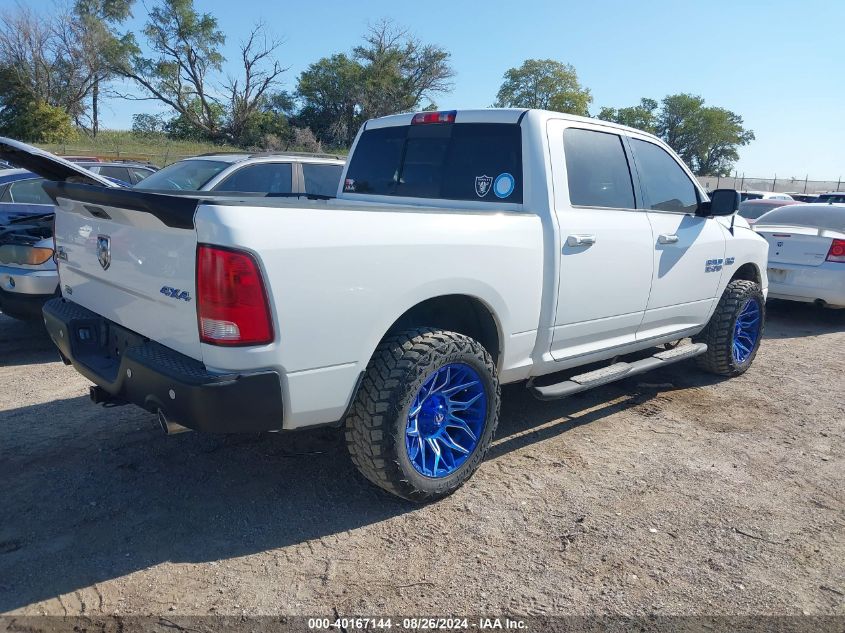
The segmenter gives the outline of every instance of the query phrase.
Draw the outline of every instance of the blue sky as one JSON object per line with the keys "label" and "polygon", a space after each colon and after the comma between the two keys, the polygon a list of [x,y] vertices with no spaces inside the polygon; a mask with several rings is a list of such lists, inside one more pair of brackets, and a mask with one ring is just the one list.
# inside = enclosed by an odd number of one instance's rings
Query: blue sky
{"label": "blue sky", "polygon": [[[291,69],[285,74],[283,88],[294,89],[297,75],[317,58],[349,49],[357,43],[368,24],[384,17],[392,18],[426,42],[436,43],[450,50],[455,71],[454,90],[435,99],[442,108],[487,107],[493,102],[504,71],[530,57],[558,59],[574,65],[583,84],[591,89],[594,99],[590,112],[597,113],[601,106],[618,107],[635,104],[643,95],[659,99],[669,93],[688,92],[703,96],[710,105],[722,106],[739,113],[758,138],[742,150],[737,169],[750,176],[834,179],[845,175],[845,80],[845,50],[832,25],[845,25],[845,1],[823,0],[749,2],[716,0],[707,2],[594,0],[586,2],[544,0],[465,2],[362,0],[316,0],[292,2],[248,0],[195,0],[195,7],[215,15],[228,40],[224,52],[234,61],[237,45],[255,21],[264,19],[273,33],[285,40],[278,59]],[[133,113],[156,110],[150,102],[111,101],[105,105],[104,127],[129,128]],[[139,1],[128,28],[140,29],[147,13]],[[34,8],[49,10],[54,0],[28,0]]]}

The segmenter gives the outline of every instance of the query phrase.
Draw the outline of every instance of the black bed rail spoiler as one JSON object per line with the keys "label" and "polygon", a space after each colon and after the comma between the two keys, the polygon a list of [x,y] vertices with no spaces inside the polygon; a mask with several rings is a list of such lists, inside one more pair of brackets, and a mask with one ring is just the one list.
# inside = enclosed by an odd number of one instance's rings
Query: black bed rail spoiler
{"label": "black bed rail spoiler", "polygon": [[[58,197],[80,202],[84,204],[109,206],[152,214],[169,227],[191,229],[195,228],[194,217],[197,206],[204,202],[230,205],[239,203],[248,204],[256,199],[265,200],[297,198],[311,200],[333,200],[333,196],[310,193],[221,192],[144,190],[123,188],[109,188],[75,183],[47,181],[42,186],[55,202]],[[93,215],[98,215],[89,208]]]}
{"label": "black bed rail spoiler", "polygon": [[[56,203],[58,197],[80,202],[84,204],[108,206],[151,214],[167,226],[175,228],[194,229],[194,216],[198,203],[203,199],[194,192],[190,195],[172,195],[122,188],[107,188],[100,186],[63,182],[49,182],[43,183],[43,188]],[[94,210],[88,209],[96,216]]]}

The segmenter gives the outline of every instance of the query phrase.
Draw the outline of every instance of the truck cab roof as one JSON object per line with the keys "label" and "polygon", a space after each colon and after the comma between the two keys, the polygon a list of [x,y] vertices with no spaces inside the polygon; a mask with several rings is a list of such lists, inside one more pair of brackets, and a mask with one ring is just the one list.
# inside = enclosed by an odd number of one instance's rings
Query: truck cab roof
{"label": "truck cab roof", "polygon": [[653,135],[638,129],[598,119],[553,111],[540,109],[510,108],[488,108],[486,109],[462,109],[429,113],[425,112],[414,112],[391,115],[369,120],[363,126],[364,130],[391,126],[410,125],[416,116],[427,114],[445,114],[454,115],[453,123],[489,123],[520,124],[527,116],[542,122],[550,119],[574,121],[588,123],[593,125],[598,124],[606,127],[657,138]]}

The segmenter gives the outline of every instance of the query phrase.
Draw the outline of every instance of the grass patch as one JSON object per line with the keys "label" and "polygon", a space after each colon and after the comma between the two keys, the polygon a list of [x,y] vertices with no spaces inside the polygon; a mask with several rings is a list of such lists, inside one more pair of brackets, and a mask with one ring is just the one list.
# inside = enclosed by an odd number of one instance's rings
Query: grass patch
{"label": "grass patch", "polygon": [[39,147],[58,155],[74,155],[98,157],[105,159],[127,159],[152,162],[160,167],[185,158],[211,152],[245,151],[235,146],[205,142],[174,140],[163,137],[147,137],[136,135],[129,131],[111,130],[103,130],[94,138],[84,136],[74,142],[55,144],[35,144]]}

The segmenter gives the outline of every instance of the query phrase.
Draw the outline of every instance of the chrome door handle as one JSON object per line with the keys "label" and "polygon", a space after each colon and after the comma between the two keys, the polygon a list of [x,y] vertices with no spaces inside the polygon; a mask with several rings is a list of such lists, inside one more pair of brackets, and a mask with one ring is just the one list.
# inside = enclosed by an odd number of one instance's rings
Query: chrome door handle
{"label": "chrome door handle", "polygon": [[658,244],[674,244],[679,241],[679,237],[674,234],[660,234],[658,237]]}
{"label": "chrome door handle", "polygon": [[591,235],[582,234],[578,235],[571,235],[567,236],[566,245],[574,247],[591,245],[596,243],[596,235]]}

